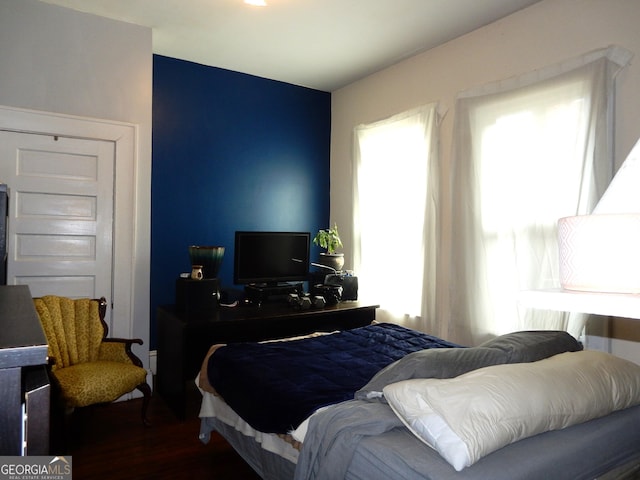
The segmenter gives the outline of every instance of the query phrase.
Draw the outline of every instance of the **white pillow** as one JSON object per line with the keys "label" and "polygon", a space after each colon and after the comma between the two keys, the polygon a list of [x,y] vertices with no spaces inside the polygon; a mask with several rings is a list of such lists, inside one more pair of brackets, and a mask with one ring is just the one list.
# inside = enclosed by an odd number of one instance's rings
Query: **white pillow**
{"label": "white pillow", "polygon": [[640,404],[640,365],[625,360],[606,353],[594,351],[579,351],[559,354],[537,362],[489,366],[449,379],[411,379],[386,386],[383,391],[390,406],[406,426],[421,440],[433,448],[458,471],[477,462],[480,458],[513,442],[547,431],[559,429],[606,415],[614,411]]}

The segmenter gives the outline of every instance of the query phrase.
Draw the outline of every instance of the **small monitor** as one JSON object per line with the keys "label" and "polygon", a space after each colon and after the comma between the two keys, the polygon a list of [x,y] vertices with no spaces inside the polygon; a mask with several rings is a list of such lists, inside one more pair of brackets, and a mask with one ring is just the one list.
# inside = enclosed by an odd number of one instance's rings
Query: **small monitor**
{"label": "small monitor", "polygon": [[307,281],[309,273],[310,238],[310,232],[279,232],[257,231],[237,231],[235,235],[234,256],[234,284],[258,284],[273,285],[293,281]]}

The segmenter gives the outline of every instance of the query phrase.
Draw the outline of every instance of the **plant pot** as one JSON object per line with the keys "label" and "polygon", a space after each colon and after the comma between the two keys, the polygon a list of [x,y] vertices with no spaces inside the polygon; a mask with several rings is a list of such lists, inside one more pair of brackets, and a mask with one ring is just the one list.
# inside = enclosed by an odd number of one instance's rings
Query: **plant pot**
{"label": "plant pot", "polygon": [[329,267],[337,271],[341,271],[344,265],[344,253],[335,253],[331,254],[327,253],[320,253],[318,263],[325,266]]}
{"label": "plant pot", "polygon": [[221,246],[189,246],[188,248],[191,265],[197,265],[202,267],[202,278],[211,279],[217,277],[225,252],[225,247]]}

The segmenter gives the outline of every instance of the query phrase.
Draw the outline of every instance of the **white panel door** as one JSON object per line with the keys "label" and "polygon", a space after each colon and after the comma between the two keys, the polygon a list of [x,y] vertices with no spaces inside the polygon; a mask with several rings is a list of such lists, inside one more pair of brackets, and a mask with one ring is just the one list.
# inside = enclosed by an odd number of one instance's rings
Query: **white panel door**
{"label": "white panel door", "polygon": [[68,296],[73,298],[84,297],[95,298],[103,295],[111,302],[112,290],[112,258],[114,167],[114,143],[109,141],[73,138],[2,131],[0,135],[0,182],[8,184],[9,190],[7,284],[29,285],[33,297],[49,294]]}

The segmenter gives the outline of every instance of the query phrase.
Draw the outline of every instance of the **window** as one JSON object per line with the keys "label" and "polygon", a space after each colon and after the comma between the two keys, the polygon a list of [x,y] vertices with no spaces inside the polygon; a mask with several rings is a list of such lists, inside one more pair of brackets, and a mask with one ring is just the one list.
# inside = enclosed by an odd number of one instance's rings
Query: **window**
{"label": "window", "polygon": [[375,299],[381,306],[382,318],[404,322],[421,317],[424,300],[430,295],[425,290],[425,278],[435,274],[437,188],[436,155],[435,151],[436,119],[435,105],[429,105],[403,113],[377,123],[358,126],[355,130],[356,156],[354,212],[355,266],[359,279],[359,293],[361,297]]}
{"label": "window", "polygon": [[489,335],[496,335],[523,328],[563,328],[578,336],[581,332],[583,323],[565,313],[519,309],[517,301],[518,291],[559,286],[556,220],[564,216],[590,213],[611,179],[613,169],[611,115],[613,76],[618,66],[608,58],[618,50],[610,49],[585,58],[583,64],[577,67],[574,63],[554,72],[536,72],[534,81],[527,77],[499,87],[487,94],[462,96],[457,102],[452,190],[452,249],[451,318],[455,320],[456,342],[477,343]]}

